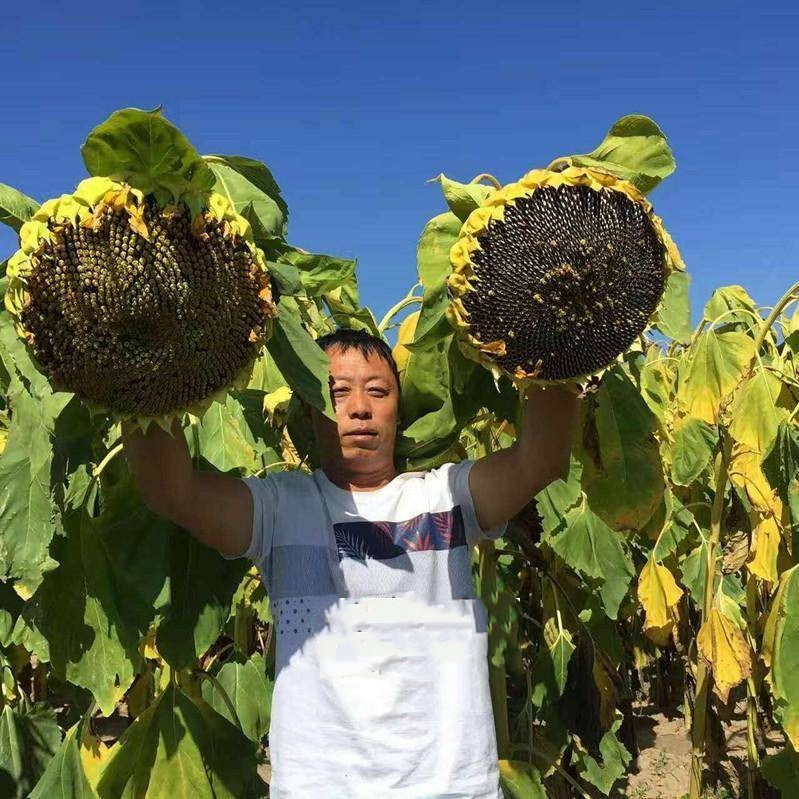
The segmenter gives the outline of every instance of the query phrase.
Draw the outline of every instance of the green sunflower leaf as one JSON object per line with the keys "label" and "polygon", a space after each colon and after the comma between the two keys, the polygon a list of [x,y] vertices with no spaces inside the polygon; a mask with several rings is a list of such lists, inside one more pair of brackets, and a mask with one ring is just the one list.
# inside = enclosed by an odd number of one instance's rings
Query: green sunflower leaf
{"label": "green sunflower leaf", "polygon": [[0,222],[9,226],[18,232],[22,225],[31,218],[40,206],[36,201],[17,190],[0,182]]}
{"label": "green sunflower leaf", "polygon": [[183,195],[210,190],[214,182],[214,176],[195,149],[177,127],[163,116],[160,108],[150,111],[134,108],[126,108],[115,112],[106,120],[91,131],[81,149],[85,164],[91,176],[103,176],[128,183],[146,194],[155,193],[161,199],[167,198],[178,199]]}
{"label": "green sunflower leaf", "polygon": [[227,695],[236,713],[236,718],[231,717],[230,710],[219,690],[211,681],[204,681],[202,691],[203,697],[220,715],[240,728],[249,739],[257,743],[267,734],[270,722],[273,684],[266,673],[264,659],[260,654],[256,653],[244,662],[232,661],[224,664],[216,676],[219,684]]}
{"label": "green sunflower leaf", "polygon": [[114,747],[97,786],[100,799],[115,799],[122,796],[146,796],[151,799],[237,799],[249,795],[249,787],[257,782],[255,746],[239,729],[217,713],[205,701],[192,699],[171,682],[166,690],[128,728]]}
{"label": "green sunflower leaf", "polygon": [[570,160],[574,164],[580,166],[597,166],[602,167],[624,179],[630,180],[644,194],[650,192],[662,180],[673,172],[676,166],[673,154],[662,131],[652,119],[641,115],[629,115],[621,118],[615,122],[601,144],[589,154],[572,156]]}
{"label": "green sunflower leaf", "polygon": [[690,297],[689,293],[691,277],[689,273],[675,270],[668,276],[662,301],[653,319],[653,325],[665,335],[683,344],[687,344],[690,340],[692,334]]}
{"label": "green sunflower leaf", "polygon": [[37,703],[29,710],[23,710],[6,705],[0,714],[0,795],[8,799],[26,799],[56,752],[61,741],[61,734],[53,709]]}

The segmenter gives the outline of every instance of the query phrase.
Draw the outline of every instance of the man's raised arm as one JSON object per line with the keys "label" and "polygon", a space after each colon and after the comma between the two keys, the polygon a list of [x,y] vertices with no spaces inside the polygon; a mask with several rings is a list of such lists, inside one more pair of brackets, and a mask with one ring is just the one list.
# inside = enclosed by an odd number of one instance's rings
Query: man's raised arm
{"label": "man's raised arm", "polygon": [[487,530],[506,522],[522,509],[537,493],[562,476],[568,467],[572,442],[579,420],[579,401],[572,387],[552,386],[545,389],[532,385],[527,394],[521,434],[513,446],[482,457],[476,461],[469,474],[469,486],[478,520],[483,529]]}
{"label": "man's raised arm", "polygon": [[176,523],[207,545],[228,556],[241,555],[250,544],[253,524],[253,503],[249,489],[240,479],[211,472],[202,472],[194,469],[184,435],[179,423],[174,421],[171,436],[154,423],[149,426],[146,434],[126,423],[121,424],[125,454],[144,502],[153,512]]}

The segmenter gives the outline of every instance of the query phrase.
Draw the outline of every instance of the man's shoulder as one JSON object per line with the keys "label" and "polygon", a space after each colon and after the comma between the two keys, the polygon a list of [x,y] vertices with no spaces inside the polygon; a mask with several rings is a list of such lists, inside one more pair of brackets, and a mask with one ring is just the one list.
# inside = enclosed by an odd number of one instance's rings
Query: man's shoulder
{"label": "man's shoulder", "polygon": [[245,479],[251,482],[259,483],[263,485],[267,485],[274,490],[278,492],[288,491],[299,488],[308,488],[313,478],[312,474],[299,469],[289,469],[289,470],[269,472],[264,475],[251,476]]}

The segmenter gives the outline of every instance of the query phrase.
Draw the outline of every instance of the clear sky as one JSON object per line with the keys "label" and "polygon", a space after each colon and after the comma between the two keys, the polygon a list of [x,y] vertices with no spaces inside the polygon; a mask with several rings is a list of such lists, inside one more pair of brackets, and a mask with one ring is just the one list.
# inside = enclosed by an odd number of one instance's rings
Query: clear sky
{"label": "clear sky", "polygon": [[[242,154],[265,161],[274,173],[290,206],[289,239],[305,249],[358,258],[362,298],[379,316],[415,282],[415,244],[426,220],[445,209],[438,187],[425,181],[441,172],[464,181],[485,170],[508,182],[558,156],[593,150],[615,118],[632,112],[650,115],[663,128],[675,153],[678,170],[649,196],[682,251],[691,274],[694,321],[716,285],[742,284],[761,305],[772,304],[799,276],[799,21],[795,4],[671,3],[402,2],[274,3],[95,3],[85,0],[78,5],[16,3],[4,10],[0,45],[4,62],[0,179],[41,200],[70,190],[86,174],[78,150],[88,131],[119,107],[153,108],[159,104],[202,153]],[[13,233],[1,230],[0,253],[9,254],[16,244]]]}

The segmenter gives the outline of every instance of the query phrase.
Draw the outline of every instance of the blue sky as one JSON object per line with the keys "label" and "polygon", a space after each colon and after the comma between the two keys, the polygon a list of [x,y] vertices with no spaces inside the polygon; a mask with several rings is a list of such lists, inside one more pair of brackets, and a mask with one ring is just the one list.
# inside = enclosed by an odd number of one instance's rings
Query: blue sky
{"label": "blue sky", "polygon": [[[445,208],[438,187],[425,181],[441,172],[461,181],[487,170],[507,182],[557,156],[593,150],[615,119],[630,112],[650,115],[664,128],[679,167],[650,197],[681,249],[691,274],[694,321],[716,285],[742,284],[761,306],[771,304],[799,277],[799,105],[799,17],[790,5],[718,3],[598,3],[463,2],[454,3],[145,3],[81,2],[80,13],[52,4],[15,4],[5,11],[0,43],[5,63],[0,160],[0,179],[42,200],[71,189],[86,174],[78,150],[88,131],[119,107],[163,108],[201,152],[246,155],[266,161],[278,179],[290,208],[289,240],[307,249],[358,258],[362,298],[379,316],[415,283],[415,244],[425,221]],[[12,252],[16,237],[1,230],[0,253]]]}

